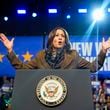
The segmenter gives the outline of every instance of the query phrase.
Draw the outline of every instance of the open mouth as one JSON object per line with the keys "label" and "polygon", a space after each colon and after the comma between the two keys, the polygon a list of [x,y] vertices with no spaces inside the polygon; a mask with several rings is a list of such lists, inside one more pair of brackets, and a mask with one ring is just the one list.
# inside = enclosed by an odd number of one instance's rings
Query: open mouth
{"label": "open mouth", "polygon": [[62,43],[62,41],[60,41],[57,43],[61,45]]}

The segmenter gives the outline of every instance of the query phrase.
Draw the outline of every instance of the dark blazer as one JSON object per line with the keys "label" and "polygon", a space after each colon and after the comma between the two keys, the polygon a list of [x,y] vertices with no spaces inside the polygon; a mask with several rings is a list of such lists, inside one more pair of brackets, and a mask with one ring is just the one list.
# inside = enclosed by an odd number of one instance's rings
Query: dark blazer
{"label": "dark blazer", "polygon": [[[72,52],[70,53],[65,53],[64,60],[59,64],[62,70],[63,69],[90,69],[91,72],[95,72],[99,70],[103,65],[106,55],[106,53],[103,53],[102,49],[96,59],[92,62],[90,62],[80,56],[79,55],[76,50],[72,50]],[[27,63],[23,63],[23,62],[19,60],[15,53],[13,51],[9,54],[7,56],[13,67],[17,69],[51,69],[50,65],[46,62],[45,57],[45,50],[43,50],[41,51],[37,54],[35,58]]]}

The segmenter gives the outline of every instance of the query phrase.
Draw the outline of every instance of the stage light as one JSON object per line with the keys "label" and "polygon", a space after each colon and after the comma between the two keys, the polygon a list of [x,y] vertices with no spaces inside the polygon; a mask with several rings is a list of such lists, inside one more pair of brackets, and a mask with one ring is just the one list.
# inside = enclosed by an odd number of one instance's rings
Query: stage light
{"label": "stage light", "polygon": [[36,17],[37,15],[37,13],[33,12],[32,15],[32,17]]}
{"label": "stage light", "polygon": [[108,12],[110,13],[110,8],[108,8]]}
{"label": "stage light", "polygon": [[22,9],[18,9],[17,12],[19,14],[26,14],[26,10]]}
{"label": "stage light", "polygon": [[87,13],[87,9],[78,9],[78,13]]}
{"label": "stage light", "polygon": [[48,13],[57,13],[57,9],[48,9]]}
{"label": "stage light", "polygon": [[71,18],[71,15],[67,15],[66,18],[69,19]]}
{"label": "stage light", "polygon": [[4,18],[4,21],[8,21],[8,17],[6,15]]}
{"label": "stage light", "polygon": [[103,20],[105,16],[104,12],[105,11],[101,9],[97,9],[95,10],[94,10],[92,14],[93,18],[95,21],[99,21]]}

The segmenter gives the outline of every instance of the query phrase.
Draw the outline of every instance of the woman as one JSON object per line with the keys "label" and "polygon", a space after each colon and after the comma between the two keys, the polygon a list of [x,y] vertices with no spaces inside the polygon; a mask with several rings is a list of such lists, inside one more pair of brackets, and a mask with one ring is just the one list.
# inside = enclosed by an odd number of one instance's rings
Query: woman
{"label": "woman", "polygon": [[99,70],[103,65],[106,55],[107,49],[110,48],[110,40],[105,41],[103,40],[102,44],[102,48],[97,58],[93,62],[89,62],[81,57],[79,55],[76,50],[71,50],[71,47],[68,34],[66,30],[65,29],[61,27],[56,27],[58,28],[53,29],[50,33],[48,37],[47,47],[46,49],[39,52],[33,60],[25,64],[18,59],[15,54],[13,50],[13,44],[14,38],[10,41],[5,35],[1,33],[0,36],[0,38],[4,45],[7,49],[8,50],[8,54],[7,56],[12,65],[17,69],[90,69],[91,72],[95,72]]}

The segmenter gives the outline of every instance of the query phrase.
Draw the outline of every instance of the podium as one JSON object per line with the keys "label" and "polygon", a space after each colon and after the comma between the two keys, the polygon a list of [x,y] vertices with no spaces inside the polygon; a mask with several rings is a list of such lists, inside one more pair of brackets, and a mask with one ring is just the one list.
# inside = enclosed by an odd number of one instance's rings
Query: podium
{"label": "podium", "polygon": [[[90,71],[85,69],[82,70],[78,69],[71,69],[67,70],[55,69],[57,70],[51,69],[39,69],[35,70],[17,70],[16,73],[14,85],[14,88],[12,96],[12,110],[93,110],[93,106],[92,91],[90,77]],[[53,106],[47,106],[40,102],[36,94],[36,88],[39,82],[40,81],[47,76],[52,76],[56,76],[60,78],[65,82],[67,89],[67,93],[65,98],[59,105]]]}

